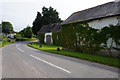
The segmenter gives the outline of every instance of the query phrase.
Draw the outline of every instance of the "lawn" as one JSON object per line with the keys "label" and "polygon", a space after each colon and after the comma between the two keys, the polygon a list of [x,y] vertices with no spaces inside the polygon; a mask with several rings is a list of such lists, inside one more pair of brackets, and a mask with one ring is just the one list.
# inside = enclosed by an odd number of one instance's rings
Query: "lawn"
{"label": "lawn", "polygon": [[[29,46],[40,50],[53,53],[62,55],[67,56],[68,56],[76,58],[90,61],[99,63],[107,65],[116,67],[120,68],[120,65],[118,65],[118,60],[120,59],[116,58],[109,57],[96,55],[86,53],[82,53],[73,51],[66,51],[61,49],[63,48],[59,46],[49,45],[47,45],[43,44],[42,47],[41,46],[40,48],[38,43],[34,43],[30,44],[26,44]],[[60,51],[57,51],[58,46],[60,48]]]}
{"label": "lawn", "polygon": [[38,40],[35,38],[22,38],[18,40],[15,41],[19,42],[23,42],[32,41]]}
{"label": "lawn", "polygon": [[2,47],[9,44],[12,44],[12,42],[10,42],[0,41],[0,47]]}

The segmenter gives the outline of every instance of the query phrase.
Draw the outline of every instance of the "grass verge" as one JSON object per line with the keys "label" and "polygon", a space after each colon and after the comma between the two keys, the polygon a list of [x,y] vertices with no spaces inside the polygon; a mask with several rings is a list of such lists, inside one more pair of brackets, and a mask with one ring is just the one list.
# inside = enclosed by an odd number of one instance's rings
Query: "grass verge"
{"label": "grass verge", "polygon": [[[112,66],[119,68],[120,68],[119,61],[118,63],[119,59],[117,58],[115,58],[103,56],[95,55],[84,53],[77,52],[73,51],[66,51],[61,49],[63,48],[59,46],[49,45],[44,45],[43,43],[42,48],[41,46],[40,48],[38,43],[33,43],[31,44],[26,44],[29,46],[37,49],[40,50],[53,53],[62,55],[67,56],[68,56],[81,59],[90,61],[99,63],[107,65]],[[57,51],[58,46],[61,50],[59,51]]]}
{"label": "grass verge", "polygon": [[20,38],[22,39],[17,39],[16,42],[22,42],[33,41],[38,40],[35,38]]}
{"label": "grass verge", "polygon": [[2,47],[9,44],[12,44],[14,42],[10,42],[0,41],[0,47]]}

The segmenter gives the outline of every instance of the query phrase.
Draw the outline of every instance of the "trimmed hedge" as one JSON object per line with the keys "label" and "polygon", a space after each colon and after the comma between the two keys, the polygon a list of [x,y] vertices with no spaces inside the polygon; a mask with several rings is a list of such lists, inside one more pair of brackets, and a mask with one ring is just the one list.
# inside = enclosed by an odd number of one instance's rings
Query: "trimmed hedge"
{"label": "trimmed hedge", "polygon": [[44,44],[45,33],[40,33],[42,34],[38,34],[37,37],[42,45],[43,44]]}

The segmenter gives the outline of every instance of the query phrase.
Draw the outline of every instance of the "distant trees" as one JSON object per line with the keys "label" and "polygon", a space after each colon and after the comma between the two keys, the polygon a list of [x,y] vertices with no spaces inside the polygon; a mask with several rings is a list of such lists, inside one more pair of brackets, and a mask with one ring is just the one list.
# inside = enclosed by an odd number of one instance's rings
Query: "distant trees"
{"label": "distant trees", "polygon": [[9,22],[4,21],[3,23],[2,21],[2,31],[4,34],[8,34],[12,32],[13,32],[13,27],[11,23]]}
{"label": "distant trees", "polygon": [[29,26],[27,26],[27,27],[20,31],[19,34],[21,34],[22,37],[31,38],[33,35],[32,28]]}
{"label": "distant trees", "polygon": [[16,41],[20,41],[22,38],[21,34],[17,34],[14,36]]}
{"label": "distant trees", "polygon": [[2,24],[0,24],[0,33],[2,33]]}
{"label": "distant trees", "polygon": [[24,37],[29,38],[31,38],[33,34],[32,32],[32,28],[29,26],[27,26],[24,31]]}
{"label": "distant trees", "polygon": [[42,13],[38,12],[37,11],[37,15],[34,21],[33,22],[32,30],[35,35],[37,35],[37,32],[41,29],[43,25],[46,25],[54,23],[61,22],[61,19],[59,18],[59,14],[56,10],[51,7],[48,8],[44,7],[42,9]]}

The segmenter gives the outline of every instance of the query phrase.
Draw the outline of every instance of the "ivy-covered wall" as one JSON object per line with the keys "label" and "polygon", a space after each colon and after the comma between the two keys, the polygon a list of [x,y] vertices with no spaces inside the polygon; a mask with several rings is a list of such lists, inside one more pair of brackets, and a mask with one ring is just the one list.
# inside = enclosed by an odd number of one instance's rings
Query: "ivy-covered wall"
{"label": "ivy-covered wall", "polygon": [[[110,56],[111,54],[111,50],[114,49],[119,50],[120,52],[120,25],[113,25],[115,26],[111,25],[107,26],[101,29],[95,29],[91,27],[90,28],[88,24],[87,23],[89,22],[79,22],[75,23],[67,24],[60,26],[62,27],[62,31],[60,32],[53,32],[52,34],[53,44],[55,45],[59,45],[63,47],[64,49],[80,51],[80,52],[95,53],[98,51],[104,50],[108,52]],[[38,39],[39,37],[41,43],[44,43],[44,39],[45,35],[44,37],[45,33],[44,35],[43,33],[38,36]]]}
{"label": "ivy-covered wall", "polygon": [[[77,23],[74,23],[70,24],[62,25],[62,30],[61,35],[62,33],[62,39],[61,43],[64,48],[72,50],[77,50],[82,52],[95,53],[95,52],[103,49],[108,50],[109,53],[111,53],[111,49],[114,47],[114,48],[118,49],[118,48],[120,45],[120,25],[115,25],[117,26],[110,25],[105,27],[101,29],[96,29],[89,27],[90,26],[86,23],[88,22],[81,22]],[[110,39],[112,40],[110,41],[109,42],[109,47],[107,41]],[[113,42],[116,45],[114,46],[113,46]]]}
{"label": "ivy-covered wall", "polygon": [[60,45],[62,45],[61,40],[62,42],[62,36],[61,32],[55,32],[53,33],[52,34],[53,44],[56,45],[62,46]]}

